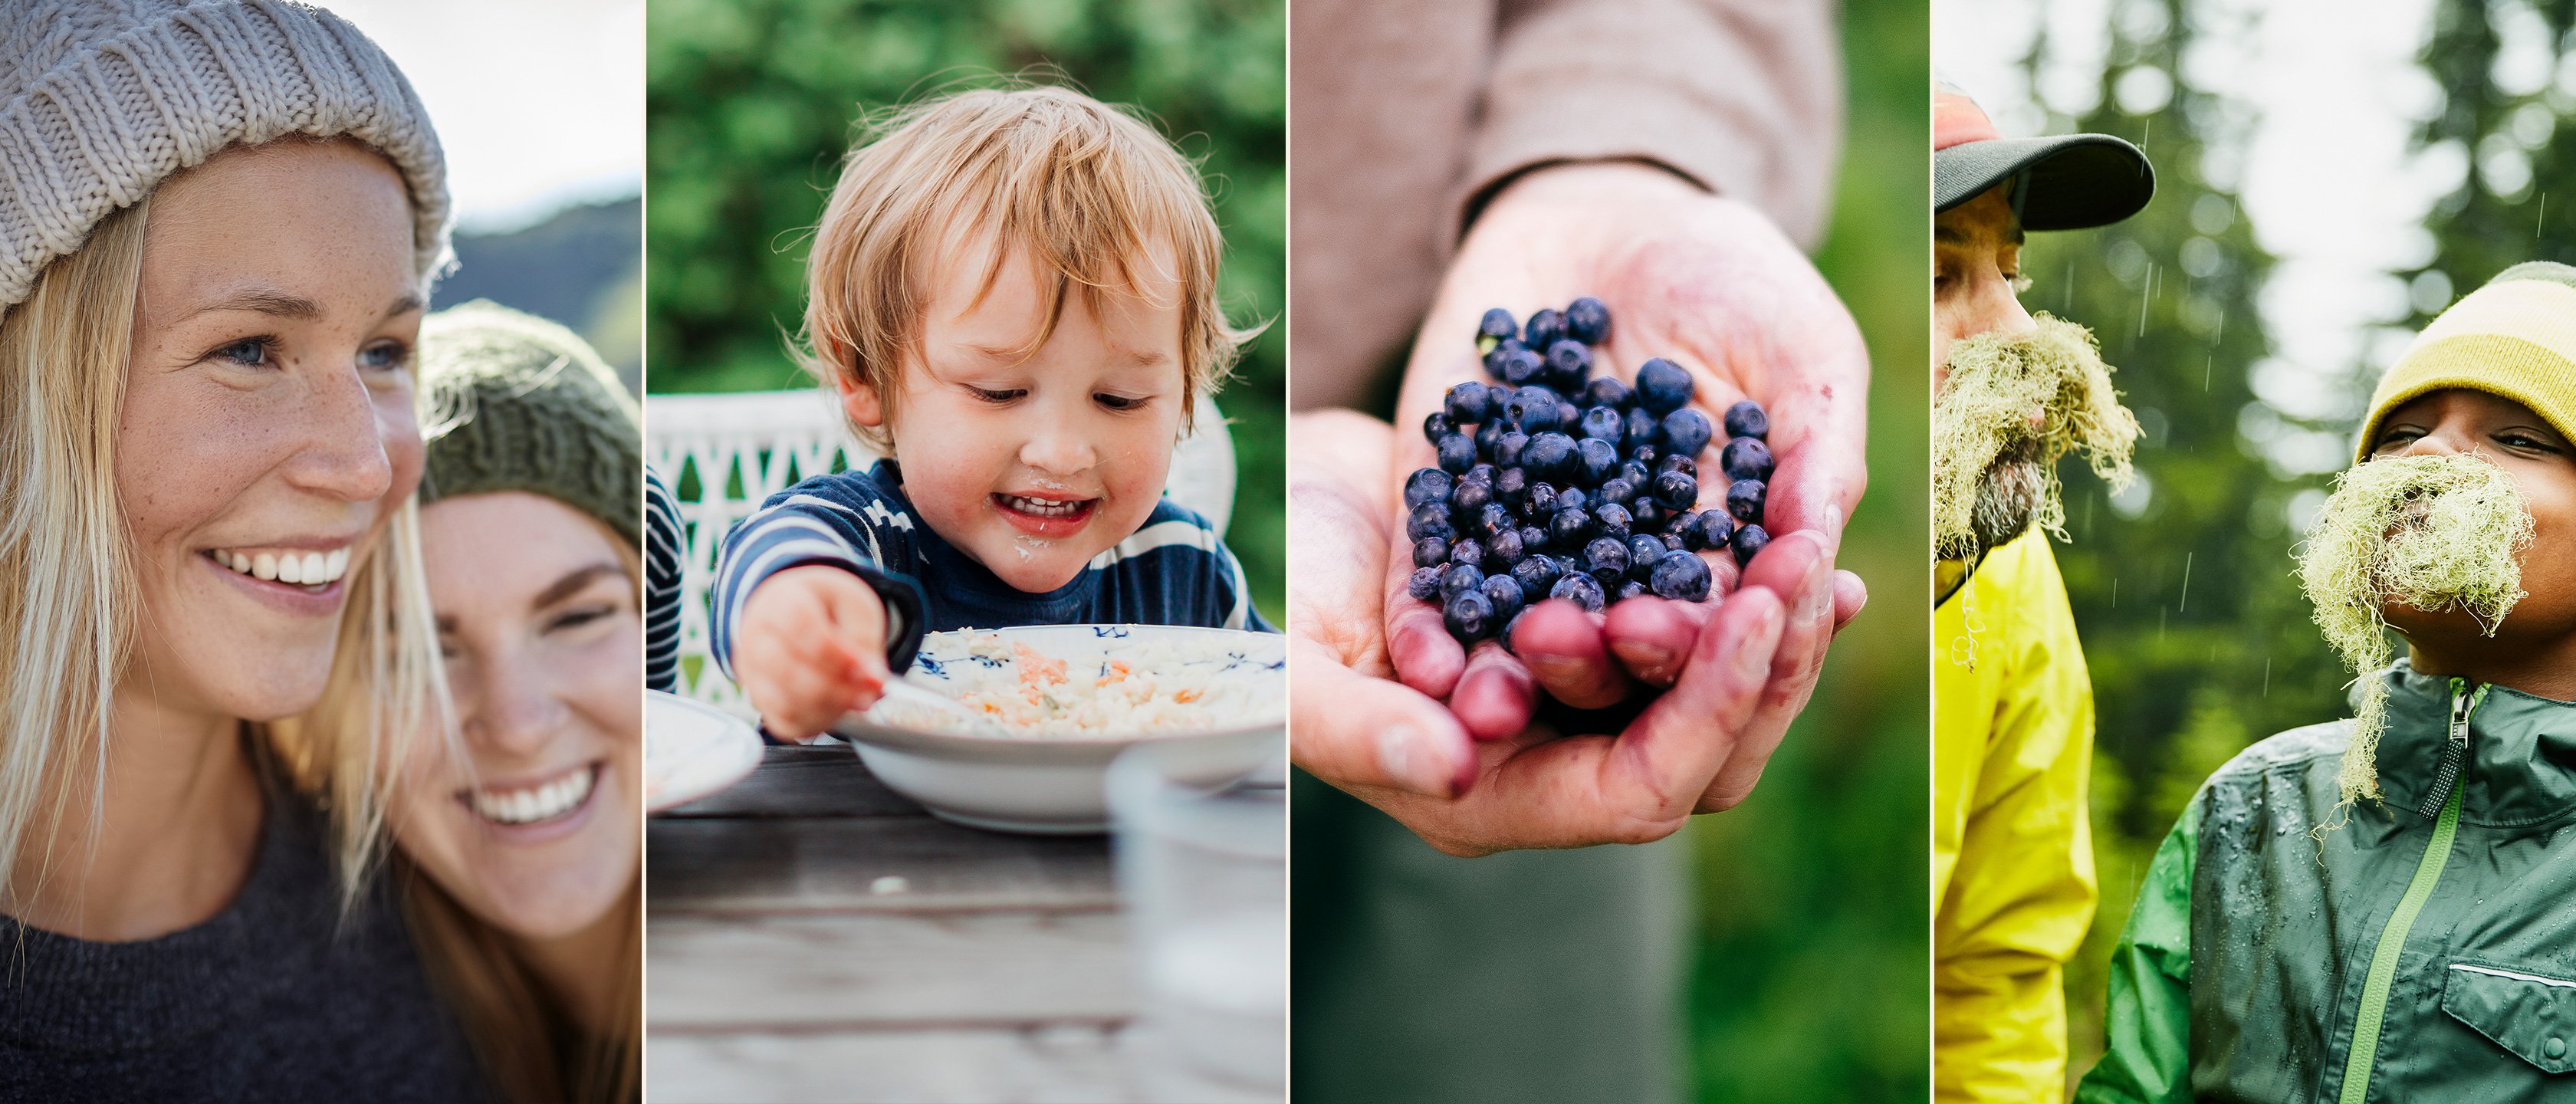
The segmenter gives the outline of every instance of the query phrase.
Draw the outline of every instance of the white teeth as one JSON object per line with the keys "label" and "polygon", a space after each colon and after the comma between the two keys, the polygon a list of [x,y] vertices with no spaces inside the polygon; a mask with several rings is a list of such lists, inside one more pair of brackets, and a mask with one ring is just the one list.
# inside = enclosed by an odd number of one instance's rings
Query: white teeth
{"label": "white teeth", "polygon": [[270,553],[259,553],[253,557],[251,573],[258,579],[274,581],[278,578],[278,559]]}
{"label": "white teeth", "polygon": [[335,581],[344,576],[349,563],[350,553],[346,547],[334,550],[329,554],[324,571],[326,579]]}
{"label": "white teeth", "polygon": [[292,584],[300,584],[304,582],[302,558],[292,553],[288,553],[278,557],[276,561],[276,581]]}
{"label": "white teeth", "polygon": [[238,573],[249,574],[252,567],[252,561],[249,556],[239,553],[232,553],[230,557],[229,566]]}
{"label": "white teeth", "polygon": [[345,575],[351,558],[350,550],[345,547],[328,552],[286,553],[261,552],[256,554],[217,549],[210,553],[215,561],[238,573],[300,586],[319,586],[336,581]]}
{"label": "white teeth", "polygon": [[317,585],[329,581],[329,577],[325,574],[327,560],[324,554],[317,552],[308,552],[303,556],[300,574],[303,582],[310,585]]}
{"label": "white teeth", "polygon": [[1014,495],[1003,495],[1005,502],[1015,510],[1043,517],[1070,516],[1080,511],[1085,503],[1081,501],[1052,501]]}
{"label": "white teeth", "polygon": [[544,785],[505,793],[494,793],[478,789],[471,792],[470,801],[476,813],[486,819],[505,824],[528,824],[561,817],[579,808],[592,789],[595,781],[593,769],[583,769]]}

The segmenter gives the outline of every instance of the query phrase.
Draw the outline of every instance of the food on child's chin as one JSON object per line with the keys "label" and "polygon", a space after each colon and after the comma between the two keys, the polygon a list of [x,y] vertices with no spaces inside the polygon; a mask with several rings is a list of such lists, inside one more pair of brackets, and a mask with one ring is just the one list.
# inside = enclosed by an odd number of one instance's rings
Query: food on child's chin
{"label": "food on child's chin", "polygon": [[[1193,661],[1206,659],[1185,644],[1155,639],[1112,650],[1093,665],[1083,666],[993,633],[962,633],[940,647],[939,679],[923,681],[925,688],[955,698],[981,720],[1002,726],[1015,735],[1036,736],[1205,731],[1237,727],[1278,713],[1278,706],[1247,680],[1212,678],[1189,669]],[[872,711],[879,720],[907,728],[963,733],[971,727],[964,719],[940,710],[908,707],[889,697]]]}
{"label": "food on child's chin", "polygon": [[2518,561],[2535,536],[2535,522],[2509,473],[2474,453],[2390,457],[2366,461],[2345,472],[2321,509],[2298,556],[2301,579],[2322,633],[2357,678],[2361,691],[2355,731],[2337,780],[2346,799],[2378,796],[2374,749],[2385,718],[2386,687],[2376,675],[2393,661],[2384,610],[2390,603],[2428,614],[2462,611],[2491,637],[2523,594]]}
{"label": "food on child's chin", "polygon": [[1719,465],[1726,477],[1723,508],[1699,509],[1699,460],[1720,428],[1691,406],[1696,382],[1681,366],[1658,356],[1639,366],[1633,386],[1609,375],[1592,376],[1594,350],[1612,331],[1611,313],[1599,299],[1584,296],[1561,312],[1543,308],[1521,325],[1500,307],[1482,315],[1475,340],[1494,384],[1473,381],[1456,385],[1424,426],[1438,465],[1413,472],[1403,487],[1414,564],[1407,594],[1439,605],[1448,631],[1463,644],[1496,637],[1509,647],[1511,629],[1530,604],[1550,598],[1567,599],[1589,612],[1643,594],[1694,602],[1707,599],[1714,579],[1700,551],[1729,552],[1742,566],[1771,539],[1760,523],[1775,462],[1767,444],[1768,417],[1756,402],[1738,401],[1723,413]]}

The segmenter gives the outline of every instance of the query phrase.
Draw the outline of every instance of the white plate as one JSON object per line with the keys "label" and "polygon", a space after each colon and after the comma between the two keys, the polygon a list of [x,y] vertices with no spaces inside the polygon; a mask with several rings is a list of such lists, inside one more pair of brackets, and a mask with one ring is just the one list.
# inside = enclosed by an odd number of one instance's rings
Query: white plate
{"label": "white plate", "polygon": [[956,673],[977,661],[965,651],[968,638],[995,635],[1065,661],[1073,671],[1100,670],[1110,661],[1162,644],[1182,653],[1175,666],[1207,684],[1228,683],[1253,703],[1241,717],[1227,717],[1208,730],[1117,731],[1062,735],[979,735],[901,726],[876,712],[848,714],[835,728],[880,780],[946,819],[982,828],[1052,834],[1101,832],[1108,828],[1103,773],[1120,751],[1147,740],[1172,745],[1194,779],[1214,785],[1255,772],[1285,754],[1285,638],[1277,634],[1188,627],[1128,625],[1067,625],[928,634],[908,681],[935,691],[955,684]]}
{"label": "white plate", "polygon": [[760,765],[764,745],[755,728],[748,722],[710,706],[658,690],[648,690],[646,705],[645,797],[649,812],[658,812],[707,797],[739,782]]}

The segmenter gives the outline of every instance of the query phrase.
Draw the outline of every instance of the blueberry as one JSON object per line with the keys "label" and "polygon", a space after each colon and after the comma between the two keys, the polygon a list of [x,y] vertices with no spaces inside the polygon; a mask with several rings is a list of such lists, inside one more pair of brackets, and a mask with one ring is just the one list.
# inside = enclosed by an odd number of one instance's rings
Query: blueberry
{"label": "blueberry", "polygon": [[1480,455],[1487,456],[1493,455],[1497,448],[1502,435],[1511,430],[1501,421],[1497,419],[1483,422],[1476,429],[1472,436]]}
{"label": "blueberry", "polygon": [[1451,496],[1455,478],[1448,472],[1436,467],[1417,470],[1409,476],[1404,486],[1404,501],[1409,508],[1433,502],[1447,502]]}
{"label": "blueberry", "polygon": [[[1685,547],[1695,550],[1717,551],[1730,547],[1734,528],[1734,521],[1727,513],[1717,510],[1710,510],[1699,514],[1696,529],[1686,534]],[[1767,533],[1763,541],[1767,543]]]}
{"label": "blueberry", "polygon": [[1504,467],[1509,468],[1519,464],[1522,452],[1530,439],[1528,435],[1516,429],[1508,429],[1497,436],[1492,451],[1494,462]]}
{"label": "blueberry", "polygon": [[1480,350],[1490,348],[1492,344],[1514,337],[1520,328],[1509,311],[1501,308],[1493,308],[1484,313],[1478,326],[1477,337]]}
{"label": "blueberry", "polygon": [[1586,296],[1575,300],[1563,314],[1567,336],[1588,345],[1598,345],[1605,341],[1610,331],[1611,319],[1607,307],[1597,298]]}
{"label": "blueberry", "polygon": [[1585,570],[1605,584],[1613,583],[1626,573],[1630,562],[1627,547],[1622,539],[1606,536],[1591,541],[1584,549],[1583,561]]}
{"label": "blueberry", "polygon": [[1516,518],[1512,511],[1501,502],[1489,502],[1476,513],[1471,521],[1473,534],[1480,537],[1487,537],[1513,528]]}
{"label": "blueberry", "polygon": [[1517,531],[1521,548],[1525,556],[1535,558],[1539,550],[1548,543],[1547,533],[1542,529],[1535,526],[1524,525]]}
{"label": "blueberry", "polygon": [[1552,384],[1565,393],[1572,394],[1584,386],[1591,369],[1591,352],[1584,344],[1570,340],[1559,340],[1546,347],[1546,359],[1548,374]]}
{"label": "blueberry", "polygon": [[1553,309],[1541,309],[1530,316],[1523,330],[1523,340],[1531,349],[1546,349],[1565,336],[1563,314]]}
{"label": "blueberry", "polygon": [[1449,542],[1439,537],[1421,537],[1415,544],[1412,555],[1416,568],[1435,568],[1449,561],[1451,553]]}
{"label": "blueberry", "polygon": [[1698,556],[1688,551],[1671,551],[1658,558],[1653,564],[1648,581],[1651,592],[1663,598],[1687,601],[1704,601],[1709,594],[1712,578],[1708,564]]}
{"label": "blueberry", "polygon": [[1661,440],[1661,423],[1658,417],[1641,407],[1630,407],[1624,416],[1624,443],[1632,452],[1637,449],[1656,446]]}
{"label": "blueberry", "polygon": [[1544,373],[1544,360],[1535,352],[1515,341],[1498,348],[1487,364],[1489,372],[1504,383],[1514,386],[1528,385]]}
{"label": "blueberry", "polygon": [[1605,603],[1606,595],[1598,580],[1588,574],[1570,573],[1557,581],[1549,591],[1549,598],[1571,600],[1587,612],[1599,611]]}
{"label": "blueberry", "polygon": [[1513,576],[1506,574],[1488,575],[1480,591],[1488,600],[1496,612],[1504,616],[1517,612],[1526,602],[1525,591]]}
{"label": "blueberry", "polygon": [[1507,528],[1485,539],[1487,562],[1484,566],[1491,567],[1499,566],[1507,568],[1516,564],[1525,558],[1525,548],[1520,530],[1516,528]]}
{"label": "blueberry", "polygon": [[1512,634],[1519,621],[1527,613],[1527,606],[1512,613],[1505,622],[1503,628],[1497,635],[1497,639],[1508,652],[1512,650]]}
{"label": "blueberry", "polygon": [[1549,527],[1551,542],[1562,548],[1577,547],[1594,532],[1595,520],[1589,512],[1578,508],[1574,509],[1560,508],[1550,519]]}
{"label": "blueberry", "polygon": [[1484,506],[1493,501],[1494,491],[1493,485],[1482,481],[1462,480],[1456,486],[1449,501],[1452,511],[1460,517],[1471,517]]}
{"label": "blueberry", "polygon": [[1564,574],[1559,562],[1555,557],[1542,554],[1535,554],[1527,556],[1512,567],[1511,574],[1521,585],[1525,594],[1546,594]]}
{"label": "blueberry", "polygon": [[1414,508],[1408,519],[1407,530],[1408,539],[1419,541],[1429,538],[1448,540],[1456,535],[1446,504],[1427,502]]}
{"label": "blueberry", "polygon": [[1461,593],[1447,599],[1443,612],[1444,623],[1452,635],[1465,642],[1483,638],[1492,627],[1495,611],[1491,602],[1481,591]]}
{"label": "blueberry", "polygon": [[1619,582],[1611,597],[1613,603],[1647,595],[1650,591],[1647,584],[1632,577]]}
{"label": "blueberry", "polygon": [[1709,445],[1712,435],[1712,428],[1706,416],[1696,409],[1685,408],[1670,412],[1663,417],[1660,424],[1662,439],[1669,454],[1684,456],[1696,456]]}
{"label": "blueberry", "polygon": [[1764,547],[1771,541],[1767,533],[1759,524],[1745,524],[1734,531],[1731,542],[1732,550],[1740,566],[1747,564]]}
{"label": "blueberry", "polygon": [[1605,375],[1593,378],[1587,384],[1581,401],[1587,405],[1624,408],[1633,402],[1633,391],[1623,382],[1612,376]]}
{"label": "blueberry", "polygon": [[1543,518],[1554,512],[1556,505],[1557,492],[1553,484],[1540,480],[1534,480],[1529,485],[1524,495],[1523,505],[1525,513],[1534,518]]}
{"label": "blueberry", "polygon": [[1436,445],[1444,437],[1456,431],[1455,423],[1443,412],[1435,412],[1426,416],[1423,423],[1423,433],[1426,439]]}
{"label": "blueberry", "polygon": [[1625,505],[1614,502],[1606,502],[1594,508],[1593,513],[1598,531],[1610,537],[1624,539],[1633,531],[1633,514]]}
{"label": "blueberry", "polygon": [[1640,403],[1644,409],[1659,416],[1687,405],[1693,396],[1696,386],[1688,372],[1669,360],[1658,357],[1647,361],[1638,369],[1636,387]]}
{"label": "blueberry", "polygon": [[1627,481],[1631,487],[1638,488],[1652,487],[1653,474],[1643,463],[1632,460],[1623,462],[1616,476]]}
{"label": "blueberry", "polygon": [[1533,385],[1523,387],[1515,392],[1507,407],[1507,412],[1521,430],[1534,436],[1540,433],[1559,429],[1564,423],[1563,405],[1552,390]]}
{"label": "blueberry", "polygon": [[1445,569],[1438,591],[1443,599],[1453,598],[1457,595],[1480,588],[1486,576],[1480,569],[1472,565],[1454,563]]}
{"label": "blueberry", "polygon": [[1438,438],[1435,444],[1440,468],[1455,473],[1462,473],[1476,463],[1476,451],[1474,441],[1466,434],[1451,432]]}
{"label": "blueberry", "polygon": [[1659,459],[1650,461],[1653,466],[1653,471],[1659,476],[1667,472],[1680,472],[1691,477],[1695,480],[1698,474],[1695,461],[1689,457],[1678,455],[1666,455]]}
{"label": "blueberry", "polygon": [[1774,459],[1764,442],[1759,439],[1747,437],[1737,437],[1729,440],[1721,453],[1721,466],[1731,480],[1752,479],[1767,481],[1775,467]]}
{"label": "blueberry", "polygon": [[1729,437],[1766,438],[1768,429],[1767,416],[1760,405],[1750,400],[1743,400],[1732,405],[1724,412],[1723,423]]}
{"label": "blueberry", "polygon": [[1630,536],[1627,541],[1631,577],[1644,580],[1651,569],[1668,550],[1660,538],[1649,534],[1639,533]]}
{"label": "blueberry", "polygon": [[1676,512],[1666,520],[1666,524],[1662,528],[1662,532],[1668,539],[1667,543],[1675,547],[1689,547],[1684,542],[1684,534],[1698,523],[1699,516],[1697,512]]}
{"label": "blueberry", "polygon": [[1496,498],[1507,503],[1517,503],[1524,497],[1530,482],[1526,469],[1514,466],[1502,468],[1493,485],[1493,493]]}
{"label": "blueberry", "polygon": [[1588,509],[1594,500],[1594,496],[1588,494],[1581,486],[1572,486],[1558,492],[1556,500],[1556,508],[1560,510],[1570,509],[1583,510]]}
{"label": "blueberry", "polygon": [[1599,493],[1602,498],[1610,501],[1629,502],[1637,496],[1637,484],[1623,473],[1604,481],[1599,488]]}
{"label": "blueberry", "polygon": [[1557,432],[1539,432],[1533,434],[1521,457],[1523,466],[1533,475],[1550,482],[1561,483],[1573,474],[1575,466],[1575,446],[1572,438]]}
{"label": "blueberry", "polygon": [[1483,482],[1490,488],[1499,471],[1495,465],[1485,462],[1478,462],[1461,475],[1460,482]]}
{"label": "blueberry", "polygon": [[1746,522],[1757,522],[1761,519],[1767,498],[1767,484],[1753,479],[1741,479],[1730,484],[1726,496],[1727,512],[1738,520]]}
{"label": "blueberry", "polygon": [[1594,438],[1585,438],[1577,443],[1578,479],[1588,485],[1596,485],[1610,477],[1618,468],[1618,452],[1611,443]]}
{"label": "blueberry", "polygon": [[1593,406],[1585,411],[1579,424],[1582,435],[1587,438],[1600,439],[1615,445],[1619,443],[1624,433],[1624,420],[1620,410],[1607,406]]}
{"label": "blueberry", "polygon": [[1641,465],[1648,466],[1659,474],[1661,469],[1659,465],[1659,450],[1654,444],[1638,444],[1628,447],[1627,459]]}
{"label": "blueberry", "polygon": [[1653,499],[1660,505],[1672,510],[1686,510],[1695,505],[1699,491],[1697,481],[1691,476],[1676,472],[1668,472],[1657,477],[1652,486]]}
{"label": "blueberry", "polygon": [[1664,526],[1672,512],[1658,504],[1650,497],[1641,496],[1630,503],[1629,507],[1632,517],[1634,531],[1649,532],[1659,530]]}
{"label": "blueberry", "polygon": [[1443,411],[1454,422],[1459,424],[1480,423],[1488,420],[1489,388],[1485,384],[1471,380],[1453,386],[1446,394]]}
{"label": "blueberry", "polygon": [[1451,559],[1453,563],[1479,568],[1485,567],[1486,553],[1482,542],[1473,537],[1458,539],[1452,546]]}
{"label": "blueberry", "polygon": [[1435,565],[1419,566],[1408,579],[1407,591],[1410,596],[1418,600],[1429,601],[1437,595],[1439,584],[1443,574],[1441,568]]}

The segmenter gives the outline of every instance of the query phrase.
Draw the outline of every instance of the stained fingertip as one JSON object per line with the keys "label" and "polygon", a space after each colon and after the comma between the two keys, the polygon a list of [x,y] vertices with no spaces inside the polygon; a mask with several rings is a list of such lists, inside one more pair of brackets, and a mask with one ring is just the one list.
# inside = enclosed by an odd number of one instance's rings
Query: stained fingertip
{"label": "stained fingertip", "polygon": [[1832,579],[1835,625],[1837,631],[1852,621],[1867,605],[1869,594],[1865,581],[1853,572],[1837,570]]}
{"label": "stained fingertip", "polygon": [[1470,657],[1449,702],[1450,710],[1471,737],[1481,740],[1501,740],[1521,733],[1527,726],[1536,702],[1535,685],[1527,668],[1497,647],[1481,648]]}
{"label": "stained fingertip", "polygon": [[1465,651],[1447,632],[1438,619],[1423,608],[1397,613],[1389,639],[1389,657],[1402,684],[1434,699],[1446,699],[1455,688],[1465,663]]}

